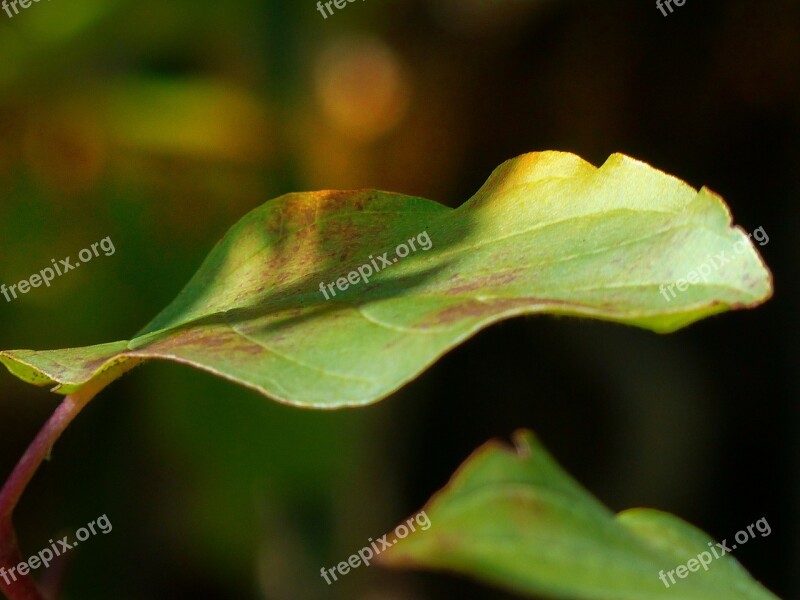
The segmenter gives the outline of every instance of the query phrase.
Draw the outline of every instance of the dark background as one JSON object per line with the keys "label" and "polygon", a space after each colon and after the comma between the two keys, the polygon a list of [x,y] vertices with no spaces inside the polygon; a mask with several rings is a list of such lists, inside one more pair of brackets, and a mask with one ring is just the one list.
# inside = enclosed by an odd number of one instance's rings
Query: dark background
{"label": "dark background", "polygon": [[[372,187],[428,197],[455,207],[468,198],[500,162],[523,152],[545,149],[572,150],[597,165],[619,150],[724,196],[743,229],[765,228],[770,243],[759,249],[775,275],[776,296],[761,309],[717,316],[668,337],[608,324],[548,317],[514,319],[480,333],[393,397],[371,408],[327,414],[291,409],[183,366],[156,363],[137,370],[102,393],[68,431],[22,501],[17,518],[23,548],[31,553],[106,512],[115,529],[72,553],[66,597],[86,599],[259,598],[348,599],[506,598],[501,593],[455,577],[360,569],[328,588],[318,569],[334,564],[419,509],[476,446],[521,427],[534,429],[564,466],[612,509],[649,506],[675,513],[723,540],[764,516],[773,534],[736,550],[736,558],[781,598],[800,598],[798,395],[797,242],[800,150],[800,5],[794,0],[690,0],[665,19],[651,1],[437,0],[356,2],[324,20],[312,0],[264,1],[59,0],[33,5],[12,20],[0,12],[0,282],[15,282],[109,235],[118,251],[9,304],[0,297],[0,347],[44,349],[127,339],[175,296],[219,237],[245,212],[286,191]],[[7,474],[55,404],[56,397],[3,374],[0,378],[0,471]]]}

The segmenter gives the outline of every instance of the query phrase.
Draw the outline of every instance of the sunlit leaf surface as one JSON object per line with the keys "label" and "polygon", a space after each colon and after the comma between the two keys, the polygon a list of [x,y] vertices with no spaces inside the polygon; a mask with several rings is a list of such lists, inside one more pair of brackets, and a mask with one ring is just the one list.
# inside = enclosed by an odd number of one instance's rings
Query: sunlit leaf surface
{"label": "sunlit leaf surface", "polygon": [[[411,380],[444,353],[491,323],[514,316],[540,312],[598,318],[666,333],[723,310],[756,306],[771,295],[771,277],[745,233],[731,226],[731,216],[721,199],[705,188],[699,191],[649,166],[622,155],[614,155],[599,169],[569,153],[545,152],[524,155],[502,164],[471,199],[455,210],[424,199],[373,190],[297,193],[274,199],[247,215],[218,243],[188,285],[168,307],[131,340],[82,349],[2,352],[0,360],[16,375],[34,384],[55,386],[59,393],[71,393],[105,370],[132,359],[164,359],[192,365],[254,389],[274,399],[299,406],[323,408],[364,405],[383,398]],[[721,252],[731,259],[681,291],[673,286]]]}

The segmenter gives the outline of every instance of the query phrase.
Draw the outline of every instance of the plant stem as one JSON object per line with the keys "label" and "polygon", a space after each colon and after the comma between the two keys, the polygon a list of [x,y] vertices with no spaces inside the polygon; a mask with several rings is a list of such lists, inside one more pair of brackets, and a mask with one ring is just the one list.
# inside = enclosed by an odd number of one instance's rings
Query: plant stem
{"label": "plant stem", "polygon": [[85,385],[75,393],[67,395],[40,431],[16,466],[0,492],[0,588],[10,600],[47,600],[30,574],[23,576],[15,571],[16,579],[9,572],[21,562],[22,558],[12,520],[14,510],[31,479],[42,463],[49,455],[55,443],[67,427],[87,404],[108,384],[140,361],[133,361],[123,368],[112,369]]}

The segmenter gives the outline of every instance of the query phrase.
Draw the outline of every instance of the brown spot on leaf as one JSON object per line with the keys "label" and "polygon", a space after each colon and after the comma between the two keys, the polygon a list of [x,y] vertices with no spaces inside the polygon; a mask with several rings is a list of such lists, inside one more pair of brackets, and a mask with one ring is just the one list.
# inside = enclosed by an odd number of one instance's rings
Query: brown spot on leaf
{"label": "brown spot on leaf", "polygon": [[429,322],[425,323],[424,326],[433,327],[469,319],[480,319],[518,309],[529,309],[532,313],[537,307],[554,306],[561,306],[565,308],[574,307],[589,307],[585,305],[558,300],[531,298],[495,298],[490,300],[469,300],[461,304],[447,308],[432,316]]}
{"label": "brown spot on leaf", "polygon": [[[498,287],[512,282],[517,278],[516,274],[511,272],[492,274],[487,277],[474,280],[469,283],[450,288],[446,293],[448,295],[456,295],[494,287]],[[458,276],[454,275],[451,279]]]}

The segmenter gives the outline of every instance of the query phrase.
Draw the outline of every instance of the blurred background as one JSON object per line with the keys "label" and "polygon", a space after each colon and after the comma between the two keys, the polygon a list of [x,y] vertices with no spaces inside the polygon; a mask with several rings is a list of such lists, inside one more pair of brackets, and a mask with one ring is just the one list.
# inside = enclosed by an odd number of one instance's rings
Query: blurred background
{"label": "blurred background", "polygon": [[[458,207],[500,162],[523,152],[546,149],[574,151],[597,165],[618,150],[723,195],[746,231],[763,227],[771,241],[760,250],[775,274],[776,297],[758,310],[721,315],[667,337],[609,324],[543,317],[514,319],[479,334],[390,399],[368,409],[323,413],[288,408],[189,368],[153,362],[106,389],[68,431],[22,501],[16,521],[25,553],[106,513],[115,528],[72,553],[65,597],[92,599],[504,599],[512,596],[454,576],[360,569],[328,587],[319,574],[418,510],[477,446],[522,427],[534,429],[566,468],[612,509],[647,506],[673,512],[723,540],[763,516],[773,533],[739,549],[735,557],[782,598],[800,598],[800,435],[797,314],[800,205],[800,4],[793,0],[690,0],[665,19],[652,1],[422,0],[354,2],[324,19],[313,1],[70,0],[34,4],[11,19],[0,11],[0,282],[11,284],[109,235],[117,251],[10,303],[0,298],[0,348],[62,348],[129,338],[175,296],[213,245],[240,216],[269,199],[290,191],[372,187],[422,196]],[[56,403],[56,396],[0,373],[0,472],[8,473]]]}

